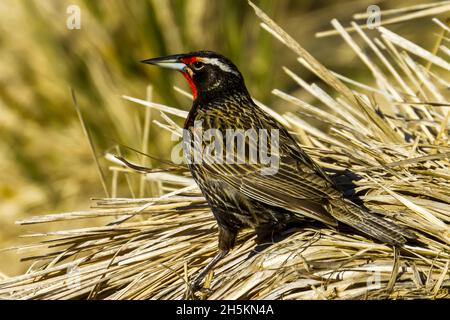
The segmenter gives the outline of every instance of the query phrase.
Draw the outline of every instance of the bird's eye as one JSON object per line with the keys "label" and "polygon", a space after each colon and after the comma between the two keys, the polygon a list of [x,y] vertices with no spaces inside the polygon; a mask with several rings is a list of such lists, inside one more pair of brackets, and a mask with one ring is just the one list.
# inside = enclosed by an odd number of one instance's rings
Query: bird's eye
{"label": "bird's eye", "polygon": [[199,61],[195,61],[193,64],[193,67],[197,70],[201,70],[199,69],[203,68],[204,64],[203,63]]}

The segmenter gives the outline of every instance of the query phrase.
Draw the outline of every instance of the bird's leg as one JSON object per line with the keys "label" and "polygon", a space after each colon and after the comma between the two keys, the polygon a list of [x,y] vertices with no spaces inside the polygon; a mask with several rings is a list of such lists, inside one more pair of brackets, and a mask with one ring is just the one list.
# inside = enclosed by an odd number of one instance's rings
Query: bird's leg
{"label": "bird's leg", "polygon": [[191,285],[194,292],[199,288],[201,283],[206,276],[222,258],[225,257],[228,252],[228,250],[219,250],[219,251],[216,255],[201,271],[195,278]]}
{"label": "bird's leg", "polygon": [[219,251],[216,255],[200,272],[195,278],[191,285],[190,291],[193,292],[197,291],[200,287],[201,283],[206,276],[222,258],[226,256],[226,255],[234,246],[235,241],[237,233],[237,231],[232,230],[222,227],[219,223],[219,234],[218,243]]}

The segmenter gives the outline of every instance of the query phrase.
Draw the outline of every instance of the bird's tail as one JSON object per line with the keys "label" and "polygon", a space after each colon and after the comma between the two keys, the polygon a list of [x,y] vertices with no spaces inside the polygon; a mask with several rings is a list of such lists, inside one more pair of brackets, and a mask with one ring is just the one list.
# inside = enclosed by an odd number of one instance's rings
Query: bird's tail
{"label": "bird's tail", "polygon": [[332,216],[339,221],[348,225],[382,242],[394,245],[402,245],[409,239],[414,239],[415,237],[412,233],[387,220],[372,214],[363,208],[346,199],[333,199],[329,205],[329,211]]}

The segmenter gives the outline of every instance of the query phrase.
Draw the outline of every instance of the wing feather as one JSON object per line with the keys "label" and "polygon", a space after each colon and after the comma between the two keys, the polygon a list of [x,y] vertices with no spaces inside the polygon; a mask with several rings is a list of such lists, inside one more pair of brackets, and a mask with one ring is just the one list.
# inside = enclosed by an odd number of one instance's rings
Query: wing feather
{"label": "wing feather", "polygon": [[[253,129],[278,130],[279,139],[278,144],[278,169],[275,174],[263,175],[262,170],[269,167],[259,162],[255,164],[250,163],[248,154],[245,154],[244,164],[228,163],[224,153],[220,164],[215,157],[208,158],[204,153],[201,166],[197,169],[203,170],[203,178],[223,181],[247,197],[274,207],[279,207],[336,226],[336,221],[327,211],[324,207],[331,197],[341,195],[335,189],[332,181],[329,177],[300,147],[284,127],[280,125],[277,121],[254,105],[253,112],[247,112],[241,115],[238,121],[233,123],[226,123],[230,117],[225,117],[221,114],[221,110],[213,108],[199,111],[199,118],[214,122],[208,122],[208,127],[223,129],[231,128],[244,130]],[[249,139],[245,139],[246,150],[248,150]],[[268,150],[271,150],[270,139],[268,139]],[[222,145],[227,145],[225,140]]]}

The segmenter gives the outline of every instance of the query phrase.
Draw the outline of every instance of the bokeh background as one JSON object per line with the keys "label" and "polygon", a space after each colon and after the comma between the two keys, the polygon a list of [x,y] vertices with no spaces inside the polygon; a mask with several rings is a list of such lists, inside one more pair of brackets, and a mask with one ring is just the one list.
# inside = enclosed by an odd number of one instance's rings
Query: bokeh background
{"label": "bokeh background", "polygon": [[[187,89],[182,78],[178,74],[139,64],[140,60],[167,54],[203,49],[218,51],[232,59],[239,66],[254,97],[277,110],[289,108],[270,93],[275,87],[298,96],[307,101],[311,99],[281,71],[281,66],[286,65],[310,81],[316,80],[297,63],[295,55],[280,44],[259,26],[259,22],[246,1],[174,0],[1,0],[0,6],[0,123],[0,249],[27,242],[18,236],[29,232],[34,227],[18,227],[14,222],[27,216],[52,212],[73,211],[90,207],[90,198],[104,196],[99,176],[72,102],[70,87],[75,90],[78,102],[92,136],[108,185],[112,178],[103,154],[120,143],[141,150],[143,124],[145,111],[142,107],[122,99],[121,94],[145,99],[148,84],[153,86],[153,100],[183,109],[189,110],[190,101],[172,89],[174,85]],[[338,36],[317,40],[315,32],[330,29],[330,20],[335,17],[346,26],[354,13],[365,12],[369,5],[376,4],[383,9],[398,8],[428,1],[383,1],[367,0],[345,1],[283,0],[279,1],[255,0],[256,3],[317,58],[331,69],[361,82],[370,82],[369,72]],[[437,38],[428,36],[439,29],[427,18],[388,27],[392,30],[430,50]],[[151,155],[165,160],[170,154],[170,135],[152,125],[148,149]],[[0,252],[0,273],[10,276],[25,272],[29,264],[20,261],[17,253],[10,251]],[[75,4],[81,8],[81,30],[69,30],[66,25],[68,6]],[[125,181],[120,180],[118,196],[131,196]],[[159,119],[160,115],[154,111],[151,118]],[[57,229],[65,226],[53,225]]]}

